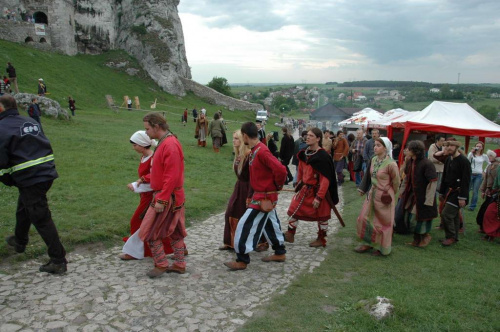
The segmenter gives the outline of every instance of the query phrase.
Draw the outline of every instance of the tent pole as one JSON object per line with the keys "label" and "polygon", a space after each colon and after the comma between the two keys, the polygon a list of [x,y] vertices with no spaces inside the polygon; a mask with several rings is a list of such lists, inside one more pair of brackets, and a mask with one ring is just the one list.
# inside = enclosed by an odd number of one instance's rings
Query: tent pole
{"label": "tent pole", "polygon": [[411,130],[412,129],[406,126],[405,125],[403,141],[401,143],[401,148],[399,158],[399,163],[397,163],[401,166],[404,160],[404,149],[407,141]]}

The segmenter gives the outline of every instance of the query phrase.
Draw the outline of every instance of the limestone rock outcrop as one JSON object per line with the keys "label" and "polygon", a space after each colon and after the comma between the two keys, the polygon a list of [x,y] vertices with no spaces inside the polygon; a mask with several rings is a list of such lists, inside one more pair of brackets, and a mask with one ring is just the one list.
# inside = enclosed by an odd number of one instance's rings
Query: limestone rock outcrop
{"label": "limestone rock outcrop", "polygon": [[50,116],[56,118],[60,118],[68,120],[69,116],[68,111],[62,108],[58,102],[49,98],[27,93],[19,93],[14,95],[18,106],[19,113],[22,115],[27,115],[26,111],[31,103],[33,98],[36,97],[41,111],[43,115]]}

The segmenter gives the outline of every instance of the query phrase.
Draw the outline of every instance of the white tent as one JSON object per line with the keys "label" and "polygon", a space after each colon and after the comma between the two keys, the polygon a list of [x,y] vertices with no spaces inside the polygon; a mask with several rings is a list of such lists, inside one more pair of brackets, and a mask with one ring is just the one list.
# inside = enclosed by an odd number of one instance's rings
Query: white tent
{"label": "white tent", "polygon": [[382,119],[383,114],[377,111],[370,108],[366,108],[362,110],[353,114],[353,116],[349,118],[338,123],[339,126],[342,127],[346,126],[353,125],[359,126],[363,128],[367,128],[368,121],[373,121]]}
{"label": "white tent", "polygon": [[369,127],[367,128],[385,129],[392,124],[392,122],[396,121],[401,118],[410,113],[410,112],[400,108],[396,108],[398,109],[394,109],[390,110],[383,114],[382,118],[378,120],[369,121],[367,125]]}

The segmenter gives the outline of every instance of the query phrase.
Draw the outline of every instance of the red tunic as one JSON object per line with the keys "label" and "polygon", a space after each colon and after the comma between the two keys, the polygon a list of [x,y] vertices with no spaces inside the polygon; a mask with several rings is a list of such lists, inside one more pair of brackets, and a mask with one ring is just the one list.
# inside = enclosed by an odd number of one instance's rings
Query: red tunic
{"label": "red tunic", "polygon": [[[140,193],[140,203],[132,217],[130,223],[130,234],[133,235],[140,227],[145,214],[150,205],[153,198],[153,192],[148,192]],[[138,170],[138,174],[140,179],[142,179],[144,183],[149,183],[151,163],[153,158],[151,157],[145,161],[140,163]],[[165,239],[163,242],[165,253],[169,254],[173,252],[172,248],[171,248],[169,239]],[[145,241],[144,246],[144,257],[152,257],[151,251],[147,243]],[[129,238],[124,236],[123,240],[126,242]]]}
{"label": "red tunic", "polygon": [[156,213],[153,208],[148,209],[139,235],[142,240],[154,240],[163,239],[169,237],[177,239],[182,239],[187,236],[185,225],[184,208],[185,196],[183,187],[184,177],[184,160],[182,148],[179,142],[175,136],[171,135],[163,140],[156,149],[153,159],[151,171],[151,187],[155,191],[152,204],[160,203],[165,205],[165,210],[161,213]]}
{"label": "red tunic", "polygon": [[[328,221],[331,217],[331,207],[325,197],[329,187],[329,180],[318,172],[314,170],[314,168],[301,160],[299,160],[299,165],[297,177],[297,183],[303,182],[304,185],[297,194],[294,195],[289,208],[287,214],[298,220],[313,221]],[[320,204],[318,209],[313,208],[313,202],[316,197],[320,198]]]}
{"label": "red tunic", "polygon": [[183,205],[185,201],[185,196],[183,187],[184,177],[184,160],[182,148],[179,142],[175,136],[172,135],[165,138],[163,142],[156,148],[154,156],[154,162],[152,163],[150,183],[152,188],[155,192],[155,200],[164,203],[170,201],[173,193],[174,197],[174,209]]}
{"label": "red tunic", "polygon": [[281,164],[277,158],[273,156],[266,145],[260,142],[252,148],[249,159],[250,179],[250,185],[253,190],[252,201],[249,205],[249,208],[260,209],[257,201],[264,199],[270,199],[275,204],[278,199],[278,191],[281,190],[287,177],[287,172],[286,167]]}

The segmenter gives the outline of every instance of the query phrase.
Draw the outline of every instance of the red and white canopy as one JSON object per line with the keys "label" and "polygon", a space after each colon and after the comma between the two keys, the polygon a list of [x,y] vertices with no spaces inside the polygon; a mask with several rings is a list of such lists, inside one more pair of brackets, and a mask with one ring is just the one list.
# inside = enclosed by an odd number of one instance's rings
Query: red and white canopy
{"label": "red and white canopy", "polygon": [[382,113],[377,111],[370,108],[366,108],[362,110],[353,114],[353,116],[349,118],[338,123],[339,126],[358,125],[364,128],[367,128],[367,125],[369,121],[374,121],[379,120],[383,117]]}

